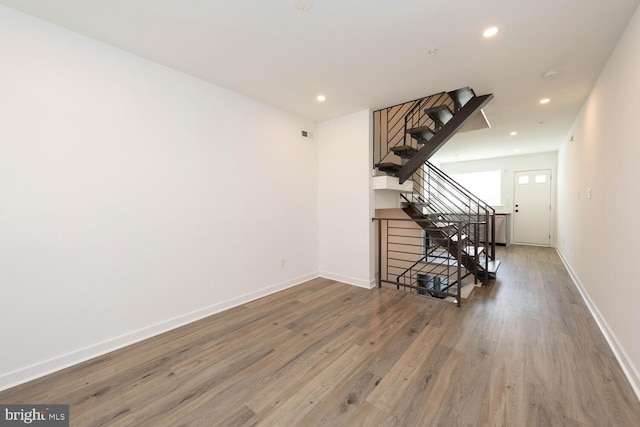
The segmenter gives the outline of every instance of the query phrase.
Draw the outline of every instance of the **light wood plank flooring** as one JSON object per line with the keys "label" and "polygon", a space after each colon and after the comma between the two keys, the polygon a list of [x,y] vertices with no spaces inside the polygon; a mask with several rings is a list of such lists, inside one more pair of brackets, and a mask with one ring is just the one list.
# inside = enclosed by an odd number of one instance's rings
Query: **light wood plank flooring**
{"label": "light wood plank flooring", "polygon": [[640,404],[560,261],[554,249],[516,246],[498,249],[503,262],[495,284],[481,287],[466,305],[458,309],[452,304],[390,289],[365,290],[321,278],[210,317],[137,344],[0,393],[0,403],[70,403],[72,426],[437,426],[640,426]]}

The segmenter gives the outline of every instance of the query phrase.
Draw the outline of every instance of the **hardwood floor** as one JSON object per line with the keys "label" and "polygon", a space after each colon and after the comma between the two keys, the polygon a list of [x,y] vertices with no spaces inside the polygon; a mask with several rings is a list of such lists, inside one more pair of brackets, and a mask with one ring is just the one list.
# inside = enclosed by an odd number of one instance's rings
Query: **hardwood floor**
{"label": "hardwood floor", "polygon": [[561,263],[554,249],[518,246],[498,249],[503,262],[496,283],[476,290],[476,295],[463,307],[390,289],[365,290],[321,278],[227,311],[98,358],[0,393],[0,403],[70,403],[71,426],[314,426],[640,426],[640,406],[613,355]]}

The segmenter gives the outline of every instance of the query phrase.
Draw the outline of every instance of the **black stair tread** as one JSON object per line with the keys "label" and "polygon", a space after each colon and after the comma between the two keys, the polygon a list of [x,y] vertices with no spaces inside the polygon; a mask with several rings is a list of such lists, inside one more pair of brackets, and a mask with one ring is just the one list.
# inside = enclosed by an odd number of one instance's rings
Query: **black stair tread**
{"label": "black stair tread", "polygon": [[[403,208],[408,207],[408,208],[415,207],[419,208],[426,207],[430,206],[430,203],[425,201],[426,202],[405,202],[401,204]],[[427,214],[421,212],[421,214],[425,217],[420,219],[434,219],[425,215]]]}
{"label": "black stair tread", "polygon": [[384,167],[385,168],[398,168],[398,169],[402,166],[398,164],[391,162],[382,162],[384,163],[379,163],[375,165],[378,168]]}
{"label": "black stair tread", "polygon": [[441,111],[447,110],[451,112],[448,105],[446,104],[442,104],[434,106],[433,106],[424,110],[425,114],[437,113]]}
{"label": "black stair tread", "polygon": [[393,152],[397,155],[403,158],[410,158],[414,156],[418,151],[417,149],[411,146],[405,145],[400,145],[402,146],[398,146],[391,148],[392,153]]}
{"label": "black stair tread", "polygon": [[389,162],[387,163],[380,163],[375,165],[376,168],[383,172],[394,173],[398,172],[400,170],[401,166],[401,165],[394,163]]}
{"label": "black stair tread", "polygon": [[469,87],[464,87],[447,93],[453,99],[455,106],[455,111],[459,110],[463,106],[471,99],[475,96],[475,92]]}
{"label": "black stair tread", "polygon": [[419,126],[421,127],[412,128],[407,130],[407,133],[417,140],[418,143],[423,144],[427,143],[430,139],[434,136],[435,132],[433,129],[428,126]]}
{"label": "black stair tread", "polygon": [[440,126],[444,126],[447,122],[453,118],[453,113],[448,106],[443,104],[444,105],[439,105],[431,108],[425,109],[425,113],[435,122]]}
{"label": "black stair tread", "polygon": [[[422,207],[429,206],[429,202],[425,201],[417,201],[413,202],[407,202],[403,203],[403,208],[404,206],[409,207],[414,207],[412,206]],[[424,218],[427,219],[432,219],[430,218]]]}

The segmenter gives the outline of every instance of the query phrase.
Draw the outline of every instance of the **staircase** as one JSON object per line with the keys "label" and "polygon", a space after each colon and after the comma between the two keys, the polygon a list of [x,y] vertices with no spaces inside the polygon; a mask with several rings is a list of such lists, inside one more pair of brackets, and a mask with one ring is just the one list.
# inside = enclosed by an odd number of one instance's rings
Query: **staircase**
{"label": "staircase", "polygon": [[[387,259],[386,280],[395,279],[396,287],[410,290],[422,295],[454,300],[460,304],[477,283],[488,283],[495,278],[501,261],[495,260],[495,236],[489,236],[486,230],[495,230],[495,210],[475,196],[430,163],[427,160],[492,99],[492,95],[476,96],[472,89],[466,87],[450,92],[436,94],[397,108],[392,118],[396,123],[387,122],[387,147],[380,149],[380,159],[374,166],[381,172],[398,178],[400,184],[410,179],[413,183],[413,191],[401,193],[402,209],[423,233],[419,253],[407,247],[400,250],[387,247],[387,257],[393,256],[391,264]],[[387,224],[387,246],[396,232],[408,227]],[[463,282],[469,275],[474,279],[472,284]],[[396,252],[402,254],[412,253],[412,257],[392,255]],[[392,243],[397,246],[403,243]]]}
{"label": "staircase", "polygon": [[[408,179],[439,149],[494,97],[490,94],[479,96],[475,95],[472,89],[466,87],[454,91],[440,93],[415,101],[412,106],[404,116],[404,126],[400,127],[395,125],[387,131],[391,133],[387,139],[387,154],[374,166],[381,171],[398,177],[401,183]],[[398,164],[386,159],[392,154],[402,158],[402,163]],[[402,138],[398,141],[394,137],[402,131]]]}
{"label": "staircase", "polygon": [[495,278],[501,261],[495,260],[495,236],[489,236],[487,230],[495,231],[495,210],[427,161],[420,172],[413,175],[414,192],[402,194],[404,212],[424,229],[432,245],[446,249],[447,253],[461,263],[469,273],[475,277],[475,282],[487,283]]}

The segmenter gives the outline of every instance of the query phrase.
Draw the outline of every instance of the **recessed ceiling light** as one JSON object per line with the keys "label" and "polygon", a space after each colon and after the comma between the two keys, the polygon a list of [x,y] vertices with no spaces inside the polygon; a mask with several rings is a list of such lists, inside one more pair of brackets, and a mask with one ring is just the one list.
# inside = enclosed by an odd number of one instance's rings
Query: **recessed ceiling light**
{"label": "recessed ceiling light", "polygon": [[514,136],[518,134],[519,133],[515,131],[511,131],[513,132],[510,132],[510,136]]}
{"label": "recessed ceiling light", "polygon": [[297,9],[302,11],[306,11],[312,8],[314,4],[314,0],[294,0],[294,4]]}
{"label": "recessed ceiling light", "polygon": [[539,101],[540,104],[548,104],[550,102],[550,98],[544,98]]}
{"label": "recessed ceiling light", "polygon": [[324,102],[326,100],[326,96],[324,95],[318,95],[316,99],[320,102]]}
{"label": "recessed ceiling light", "polygon": [[427,52],[430,56],[434,56],[438,51],[438,49],[436,48],[431,48],[427,50]]}
{"label": "recessed ceiling light", "polygon": [[490,27],[484,30],[483,35],[483,37],[488,38],[495,36],[498,32],[498,28],[494,26],[495,27]]}

